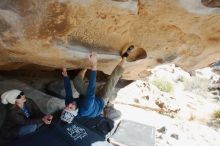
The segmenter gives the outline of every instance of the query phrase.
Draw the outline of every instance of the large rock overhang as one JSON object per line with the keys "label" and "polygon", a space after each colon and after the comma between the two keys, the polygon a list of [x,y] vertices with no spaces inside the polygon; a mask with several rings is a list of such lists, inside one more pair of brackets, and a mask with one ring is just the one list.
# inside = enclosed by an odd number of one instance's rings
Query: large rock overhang
{"label": "large rock overhang", "polygon": [[220,56],[220,8],[209,8],[203,5],[200,0],[101,0],[34,0],[1,0],[0,5],[0,70],[8,70],[17,69],[26,65],[34,64],[52,68],[60,68],[64,67],[75,69],[89,67],[89,63],[87,60],[89,53],[93,50],[98,53],[99,60],[98,69],[109,75],[120,60],[120,53],[122,49],[130,44],[134,44],[137,47],[144,48],[149,56],[145,59],[126,64],[126,69],[123,75],[124,79],[136,79],[144,77],[149,74],[150,69],[160,64],[169,63],[174,63],[188,71],[208,66],[210,64],[219,60]]}

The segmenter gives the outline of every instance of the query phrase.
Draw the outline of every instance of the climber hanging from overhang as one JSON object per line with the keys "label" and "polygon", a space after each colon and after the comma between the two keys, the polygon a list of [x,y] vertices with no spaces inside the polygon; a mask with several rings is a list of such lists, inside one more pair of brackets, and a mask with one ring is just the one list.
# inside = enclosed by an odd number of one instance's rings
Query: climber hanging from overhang
{"label": "climber hanging from overhang", "polygon": [[[97,54],[93,52],[89,57],[89,60],[92,66],[90,76],[89,83],[88,87],[83,80],[86,70],[83,70],[74,78],[73,83],[76,89],[80,93],[80,98],[77,99],[73,97],[71,85],[68,76],[67,72],[65,68],[63,70],[64,81],[64,85],[66,93],[66,107],[61,118],[64,122],[66,120],[67,123],[71,123],[74,118],[78,119],[82,117],[93,118],[101,115],[104,108],[104,116],[110,119],[115,120],[120,119],[121,113],[114,108],[113,100],[114,101],[116,97],[113,97],[112,94],[115,86],[122,75],[124,70],[124,66],[127,61],[130,62],[145,58],[146,58],[146,52],[140,48],[136,48],[132,45],[131,45],[125,49],[123,49],[121,54],[122,58],[120,62],[116,67],[110,76],[106,84],[102,87],[96,95],[96,81],[97,59]],[[69,117],[72,119],[65,119],[65,113]],[[72,111],[69,114],[68,111]]]}

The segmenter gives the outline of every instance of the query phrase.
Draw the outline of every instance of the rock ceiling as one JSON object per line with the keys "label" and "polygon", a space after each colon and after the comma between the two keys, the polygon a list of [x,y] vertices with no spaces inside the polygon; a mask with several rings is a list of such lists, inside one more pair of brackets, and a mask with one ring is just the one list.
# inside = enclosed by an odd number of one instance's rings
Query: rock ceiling
{"label": "rock ceiling", "polygon": [[11,70],[20,68],[29,65],[39,65],[43,67],[54,68],[62,68],[63,66],[74,69],[88,67],[87,55],[93,50],[98,53],[99,61],[98,69],[110,74],[114,67],[120,61],[120,51],[125,47],[132,44],[147,51],[148,56],[147,58],[136,62],[128,63],[123,77],[126,79],[135,79],[143,77],[149,74],[149,70],[159,64],[169,63],[173,63],[189,71],[207,66],[212,63],[218,61],[220,57],[220,9],[218,0],[183,0],[0,0],[0,70]]}

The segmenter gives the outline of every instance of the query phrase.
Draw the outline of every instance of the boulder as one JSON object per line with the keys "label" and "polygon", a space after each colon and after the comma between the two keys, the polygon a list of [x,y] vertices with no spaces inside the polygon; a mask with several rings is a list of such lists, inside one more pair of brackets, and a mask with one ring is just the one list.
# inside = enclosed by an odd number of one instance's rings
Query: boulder
{"label": "boulder", "polygon": [[220,57],[219,47],[220,47],[220,8],[210,8],[203,5],[200,0],[172,0],[168,1],[154,0],[104,0],[100,1],[96,0],[51,0],[47,1],[43,0],[1,0],[0,5],[0,70],[9,70],[18,69],[25,66],[41,65],[43,69],[48,68],[53,69],[65,67],[73,69],[88,68],[90,67],[87,57],[92,50],[97,52],[99,60],[98,69],[109,75],[120,60],[120,52],[131,43],[137,48],[143,48],[148,54],[147,58],[127,64],[123,77],[125,79],[137,79],[149,75],[149,69],[161,64],[173,63],[189,71],[207,66],[212,63],[218,61]]}

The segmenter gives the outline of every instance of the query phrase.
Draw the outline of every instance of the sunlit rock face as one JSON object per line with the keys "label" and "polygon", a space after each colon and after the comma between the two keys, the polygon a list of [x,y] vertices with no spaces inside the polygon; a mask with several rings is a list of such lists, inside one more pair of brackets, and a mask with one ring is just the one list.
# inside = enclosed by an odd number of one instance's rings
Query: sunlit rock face
{"label": "sunlit rock face", "polygon": [[70,68],[82,68],[90,66],[86,56],[93,50],[98,53],[99,60],[98,69],[110,74],[115,66],[120,60],[120,53],[122,49],[130,44],[134,44],[137,48],[144,48],[147,52],[148,58],[136,62],[128,63],[123,77],[126,79],[135,79],[143,77],[149,74],[149,70],[157,65],[172,62],[187,70],[191,70],[204,67],[220,59],[220,8],[213,8],[207,7],[201,3],[201,0],[101,0],[18,0],[0,0],[0,70],[8,70],[17,69],[32,64],[38,65],[51,68],[60,68],[64,66]]}

